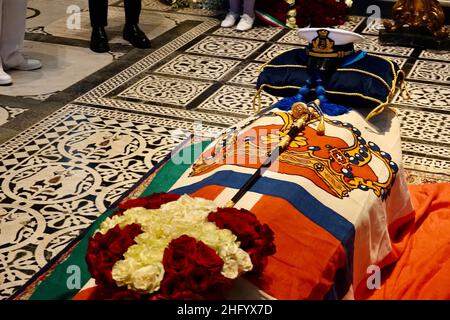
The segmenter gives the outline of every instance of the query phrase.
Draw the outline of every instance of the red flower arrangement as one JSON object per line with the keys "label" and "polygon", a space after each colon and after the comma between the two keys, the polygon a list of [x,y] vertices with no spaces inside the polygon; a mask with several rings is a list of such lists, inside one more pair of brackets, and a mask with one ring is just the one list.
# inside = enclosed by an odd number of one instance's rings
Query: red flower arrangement
{"label": "red flower arrangement", "polygon": [[141,298],[135,291],[119,289],[113,280],[111,271],[114,264],[121,259],[130,246],[135,243],[133,239],[142,232],[141,227],[136,224],[130,224],[122,229],[118,226],[116,226],[105,234],[97,233],[90,239],[86,256],[86,261],[88,269],[98,286],[94,299],[109,299],[113,300],[128,299],[132,299]]}
{"label": "red flower arrangement", "polygon": [[[92,299],[111,299],[154,300],[158,299],[185,300],[219,299],[225,291],[232,287],[232,279],[223,275],[224,261],[216,251],[202,241],[187,235],[182,235],[170,241],[163,253],[162,262],[164,273],[158,291],[150,293],[138,290],[131,290],[125,286],[118,286],[113,277],[112,267],[124,257],[125,252],[136,243],[134,239],[144,231],[139,224],[133,223],[121,228],[117,224],[103,234],[98,232],[90,239],[86,256],[86,260],[90,273],[96,281],[97,286]],[[241,209],[220,208],[215,212],[210,212],[206,218],[207,222],[215,224],[217,228],[230,230],[240,243],[240,247],[249,257],[253,266],[251,274],[260,274],[267,262],[267,257],[275,253],[274,236],[272,231],[266,224],[262,225],[251,212]],[[113,216],[121,216],[128,210],[134,208],[159,209],[163,204],[179,200],[180,195],[161,193],[141,198],[129,200],[119,205],[119,210]]]}
{"label": "red flower arrangement", "polygon": [[119,210],[113,215],[122,215],[126,210],[137,207],[142,207],[148,209],[156,209],[160,208],[163,204],[178,200],[181,196],[177,194],[160,193],[156,193],[149,196],[142,197],[128,200],[118,205]]}
{"label": "red flower arrangement", "polygon": [[257,219],[256,216],[249,211],[244,209],[239,210],[230,208],[219,208],[217,212],[210,213],[208,216],[208,221],[213,222],[220,228],[231,230],[237,237],[241,244],[242,249],[249,253],[253,266],[252,273],[261,273],[267,263],[267,257],[275,253],[274,236],[273,232],[266,224],[262,225]]}
{"label": "red flower arrangement", "polygon": [[232,283],[230,279],[225,278],[221,273],[222,268],[224,263],[214,250],[209,247],[202,242],[188,236],[184,235],[176,239],[172,240],[168,247],[164,253],[163,262],[164,268],[166,273],[162,282],[159,298],[175,300],[201,300],[206,298],[211,299],[220,298],[221,293],[225,290],[230,289]]}
{"label": "red flower arrangement", "polygon": [[309,25],[311,27],[328,27],[340,25],[345,23],[349,8],[344,0],[337,1],[335,0],[297,0],[297,25],[300,27],[305,27]]}
{"label": "red flower arrangement", "polygon": [[256,2],[256,10],[264,15],[272,17],[284,23],[288,19],[288,11],[295,10],[295,20],[298,27],[330,27],[344,24],[352,1],[336,0],[296,0],[294,5],[290,5],[287,1],[273,0],[265,0]]}

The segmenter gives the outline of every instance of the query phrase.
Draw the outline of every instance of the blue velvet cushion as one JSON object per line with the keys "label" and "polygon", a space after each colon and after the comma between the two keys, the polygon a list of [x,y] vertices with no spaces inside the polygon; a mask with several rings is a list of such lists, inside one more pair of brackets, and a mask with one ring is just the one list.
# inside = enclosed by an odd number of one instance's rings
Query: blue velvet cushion
{"label": "blue velvet cushion", "polygon": [[[399,68],[396,63],[385,58],[362,51],[358,51],[344,59],[341,66],[332,74],[322,78],[328,100],[334,103],[354,108],[361,107],[367,107],[372,109],[383,103],[388,102],[389,97],[395,90]],[[310,78],[306,66],[307,57],[304,49],[300,48],[285,52],[276,57],[264,66],[257,82],[257,88],[276,96],[287,97],[295,96],[300,88],[305,85],[306,81]],[[313,89],[307,97],[307,101],[315,99],[315,94]]]}

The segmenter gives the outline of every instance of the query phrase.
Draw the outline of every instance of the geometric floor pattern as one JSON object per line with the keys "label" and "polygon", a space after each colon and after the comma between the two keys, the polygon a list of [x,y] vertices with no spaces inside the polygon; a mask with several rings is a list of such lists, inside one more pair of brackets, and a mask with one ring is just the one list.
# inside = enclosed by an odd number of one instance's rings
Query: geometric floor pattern
{"label": "geometric floor pattern", "polygon": [[[154,37],[152,50],[138,50],[122,44],[114,45],[110,54],[113,58],[110,64],[64,90],[44,96],[26,97],[0,96],[0,264],[0,299],[8,298],[94,220],[189,134],[195,132],[208,137],[215,137],[224,129],[253,114],[252,100],[259,66],[285,50],[306,45],[297,38],[295,31],[278,28],[257,27],[246,33],[222,28],[216,12],[192,9],[172,9],[156,0],[147,0],[142,3],[147,14],[171,21],[170,29]],[[407,75],[412,98],[406,101],[399,94],[392,102],[398,110],[402,125],[402,149],[410,183],[441,181],[450,181],[450,65],[448,55],[402,47],[386,47],[377,43],[376,31],[380,25],[373,22],[368,25],[366,17],[353,17],[341,28],[363,33],[367,39],[359,45],[361,49],[390,58],[400,65]],[[68,45],[82,48],[87,46],[80,33],[55,36],[48,33],[59,22],[45,16],[43,1],[35,0],[30,2],[27,39],[57,45]],[[278,99],[264,94],[262,101],[263,106],[270,106]],[[121,0],[110,4],[116,11],[122,8]],[[52,11],[56,19],[67,19],[63,14],[59,15]]]}

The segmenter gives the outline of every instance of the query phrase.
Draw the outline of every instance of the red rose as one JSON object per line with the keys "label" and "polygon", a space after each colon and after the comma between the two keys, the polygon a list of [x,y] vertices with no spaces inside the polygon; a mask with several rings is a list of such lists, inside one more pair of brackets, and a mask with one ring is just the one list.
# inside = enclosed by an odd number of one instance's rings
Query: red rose
{"label": "red rose", "polygon": [[198,241],[196,251],[196,264],[213,272],[221,272],[224,264],[223,260],[221,259],[213,249],[203,243],[202,241]]}
{"label": "red rose", "polygon": [[195,267],[197,268],[193,268],[189,274],[189,280],[188,285],[190,289],[194,292],[200,293],[208,290],[211,284],[212,280],[212,275],[211,275],[213,272],[203,267]]}
{"label": "red rose", "polygon": [[328,0],[296,0],[297,22],[298,27],[304,27],[308,25],[312,27],[330,27],[345,23],[345,17],[348,13],[348,9],[344,1]]}
{"label": "red rose", "polygon": [[267,224],[261,225],[254,214],[247,210],[241,209],[220,208],[215,212],[208,214],[208,221],[213,222],[220,228],[226,228],[233,232],[241,243],[241,248],[249,254],[253,265],[252,273],[260,273],[267,263],[267,256],[273,255],[276,250],[274,243],[274,236],[273,232]]}
{"label": "red rose", "polygon": [[98,252],[97,259],[97,263],[99,264],[101,263],[110,265],[115,263],[115,260],[113,255],[112,254],[112,253],[107,251],[107,248],[102,248],[103,250]]}
{"label": "red rose", "polygon": [[183,235],[176,239],[172,240],[169,244],[169,246],[165,249],[163,257],[163,265],[166,273],[179,273],[184,274],[190,271],[190,270],[194,265],[194,261],[196,254],[197,246],[196,241],[194,238]]}
{"label": "red rose", "polygon": [[228,278],[227,278],[220,273],[216,273],[212,275],[211,283],[208,296],[212,299],[218,300],[219,299],[223,299],[223,293],[231,289],[233,284],[232,280]]}
{"label": "red rose", "polygon": [[110,299],[113,300],[141,300],[143,297],[144,296],[140,294],[135,291],[131,290],[120,290],[122,291],[113,292]]}
{"label": "red rose", "polygon": [[156,193],[149,196],[142,197],[128,200],[118,205],[119,209],[123,210],[127,210],[131,208],[138,207],[143,207],[149,209],[156,209],[160,208],[163,204],[178,200],[181,195],[174,194],[160,193]]}
{"label": "red rose", "polygon": [[115,282],[112,277],[112,272],[111,267],[113,266],[108,266],[107,268],[103,268],[99,265],[98,271],[94,274],[96,274],[96,279],[95,277],[96,283],[98,286],[100,284],[105,287],[112,288],[116,286]]}
{"label": "red rose", "polygon": [[156,193],[149,196],[141,197],[134,199],[130,199],[126,201],[119,204],[117,208],[120,209],[111,216],[122,215],[126,210],[137,207],[142,207],[148,209],[159,209],[163,204],[178,200],[180,195],[176,194],[160,193]]}
{"label": "red rose", "polygon": [[125,202],[118,205],[118,208],[124,211],[130,209],[130,208],[141,207],[145,207],[147,200],[143,198],[135,198],[137,199],[132,199],[128,200]]}
{"label": "red rose", "polygon": [[131,238],[133,239],[138,235],[142,233],[142,229],[140,225],[138,224],[133,223],[133,224],[128,225],[123,229],[122,233],[126,234],[127,235]]}
{"label": "red rose", "polygon": [[190,300],[209,299],[221,295],[224,289],[231,287],[231,280],[224,277],[221,273],[223,266],[223,261],[214,250],[202,242],[186,235],[180,237],[171,241],[168,247],[164,250],[163,262],[165,273],[164,277],[161,283],[160,290],[161,297],[174,300]]}
{"label": "red rose", "polygon": [[98,285],[94,290],[94,292],[90,295],[89,300],[142,300],[150,298],[148,294],[141,294],[135,291],[129,290],[125,288],[118,288],[117,286],[111,287],[105,287],[102,285]]}
{"label": "red rose", "polygon": [[118,237],[113,241],[109,244],[108,248],[111,253],[116,256],[116,255],[121,256],[124,252],[123,253],[124,248],[128,248],[134,244],[135,243],[133,239],[129,236],[127,235],[123,235]]}
{"label": "red rose", "polygon": [[171,297],[170,299],[173,300],[205,300],[205,296],[192,292],[194,291],[189,290],[185,290],[183,291],[175,292]]}
{"label": "red rose", "polygon": [[147,300],[155,301],[158,300],[165,300],[169,299],[158,291],[157,293],[154,293],[148,296]]}
{"label": "red rose", "polygon": [[225,209],[220,208],[215,213],[210,213],[208,217],[208,221],[213,222],[220,228],[227,229],[231,230],[237,237],[241,243],[241,247],[245,250],[252,246],[252,241],[258,238],[258,234],[256,228],[259,227],[259,223],[254,216],[251,218],[246,210],[240,210],[227,208]]}
{"label": "red rose", "polygon": [[182,274],[175,274],[166,271],[160,285],[160,292],[162,295],[168,299],[172,299],[171,298],[176,292],[180,292],[187,289],[188,287],[187,280],[187,276]]}
{"label": "red rose", "polygon": [[112,277],[112,267],[118,260],[122,259],[123,255],[134,242],[135,237],[142,232],[141,227],[136,224],[131,224],[122,229],[117,225],[113,228],[107,231],[104,235],[99,232],[94,235],[89,241],[88,248],[86,255],[86,261],[88,269],[98,285],[105,287],[114,287],[115,283]]}
{"label": "red rose", "polygon": [[156,209],[160,208],[163,204],[175,201],[179,199],[180,195],[176,194],[160,193],[156,194],[149,196],[143,198],[146,199],[147,203],[145,207],[145,208],[150,209]]}
{"label": "red rose", "polygon": [[100,284],[95,287],[93,293],[89,296],[89,300],[106,300],[110,299],[111,295],[112,295],[112,291],[109,287],[105,287]]}

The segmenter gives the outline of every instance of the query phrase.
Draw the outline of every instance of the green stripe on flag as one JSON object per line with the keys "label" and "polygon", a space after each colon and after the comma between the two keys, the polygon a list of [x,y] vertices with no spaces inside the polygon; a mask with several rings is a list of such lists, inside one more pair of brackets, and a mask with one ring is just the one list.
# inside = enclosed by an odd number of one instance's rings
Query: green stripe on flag
{"label": "green stripe on flag", "polygon": [[267,23],[273,26],[278,27],[286,27],[286,24],[282,22],[270,15],[262,11],[256,10],[255,11],[256,15]]}

